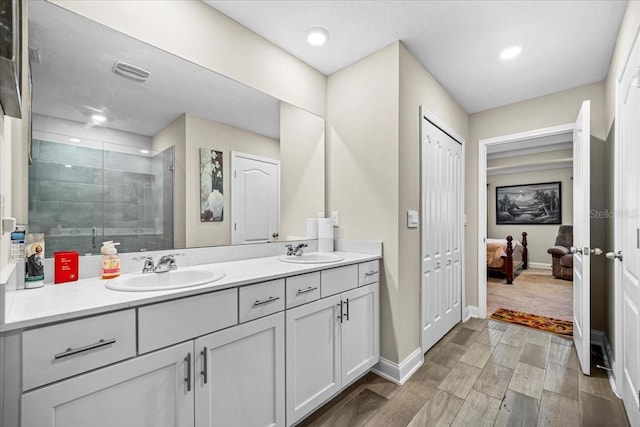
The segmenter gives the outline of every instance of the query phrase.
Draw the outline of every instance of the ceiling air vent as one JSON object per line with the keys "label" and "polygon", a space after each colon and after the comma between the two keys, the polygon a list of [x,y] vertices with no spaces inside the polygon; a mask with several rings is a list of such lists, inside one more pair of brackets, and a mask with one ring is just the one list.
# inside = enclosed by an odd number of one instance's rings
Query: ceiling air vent
{"label": "ceiling air vent", "polygon": [[115,74],[134,81],[139,82],[143,82],[147,80],[150,76],[150,72],[139,67],[129,64],[122,62],[119,61],[115,62],[112,70]]}

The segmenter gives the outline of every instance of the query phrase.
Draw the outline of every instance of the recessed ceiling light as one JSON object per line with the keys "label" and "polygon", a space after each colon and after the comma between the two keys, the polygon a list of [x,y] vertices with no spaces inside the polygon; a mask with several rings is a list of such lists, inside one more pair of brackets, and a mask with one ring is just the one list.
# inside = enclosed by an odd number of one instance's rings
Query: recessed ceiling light
{"label": "recessed ceiling light", "polygon": [[70,138],[69,141],[72,142],[76,143],[80,142],[80,139],[76,138]]}
{"label": "recessed ceiling light", "polygon": [[140,152],[140,153],[145,154],[149,154],[150,152],[150,151],[145,149],[141,149]]}
{"label": "recessed ceiling light", "polygon": [[307,30],[307,40],[310,45],[315,46],[320,46],[324,44],[328,40],[329,34],[327,30],[321,27],[315,27]]}
{"label": "recessed ceiling light", "polygon": [[522,51],[522,47],[520,46],[512,46],[503,50],[500,54],[500,58],[503,60],[509,60],[519,56]]}
{"label": "recessed ceiling light", "polygon": [[101,123],[105,122],[108,119],[104,116],[99,114],[95,114],[91,116],[91,117],[94,122]]}

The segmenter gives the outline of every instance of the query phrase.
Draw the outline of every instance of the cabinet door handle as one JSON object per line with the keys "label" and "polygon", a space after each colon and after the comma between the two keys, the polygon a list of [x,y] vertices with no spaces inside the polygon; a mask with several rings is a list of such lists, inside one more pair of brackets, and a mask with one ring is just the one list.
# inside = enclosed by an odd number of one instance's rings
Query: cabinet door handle
{"label": "cabinet door handle", "polygon": [[374,270],[366,272],[365,271],[365,275],[366,277],[371,276],[379,273],[377,272],[379,271],[372,271]]}
{"label": "cabinet door handle", "polygon": [[201,375],[203,376],[203,383],[207,385],[208,369],[208,359],[207,361],[208,355],[208,350],[206,346],[202,350],[201,354],[203,359],[203,367],[201,371]]}
{"label": "cabinet door handle", "polygon": [[319,288],[315,287],[311,287],[311,286],[305,289],[299,289],[297,292],[298,295],[300,295],[308,293],[313,291]]}
{"label": "cabinet door handle", "polygon": [[347,298],[346,301],[346,312],[344,316],[345,316],[347,321],[349,321],[349,298]]}
{"label": "cabinet door handle", "polygon": [[261,300],[256,300],[253,305],[256,306],[258,306],[271,303],[276,301],[280,299],[280,297],[268,297],[267,299]]}
{"label": "cabinet door handle", "polygon": [[184,380],[186,382],[187,388],[187,392],[191,392],[191,353],[189,352],[185,358],[184,360],[186,363],[186,376]]}
{"label": "cabinet door handle", "polygon": [[340,308],[340,313],[337,318],[340,320],[340,323],[343,323],[343,304],[341,300],[339,304],[336,305]]}
{"label": "cabinet door handle", "polygon": [[83,352],[102,347],[110,345],[116,343],[115,337],[110,339],[100,339],[98,342],[81,347],[75,349],[69,348],[65,351],[61,353],[54,355],[54,359],[58,360],[63,358]]}

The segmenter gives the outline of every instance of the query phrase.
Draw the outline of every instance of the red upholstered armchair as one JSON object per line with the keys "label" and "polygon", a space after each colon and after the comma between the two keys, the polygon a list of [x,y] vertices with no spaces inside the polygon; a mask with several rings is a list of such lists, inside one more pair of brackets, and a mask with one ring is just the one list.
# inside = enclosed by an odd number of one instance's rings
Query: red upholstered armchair
{"label": "red upholstered armchair", "polygon": [[561,225],[556,238],[555,245],[547,250],[548,253],[552,255],[552,273],[554,277],[566,280],[573,280],[573,254],[570,253],[570,247],[573,246],[573,229],[572,225]]}

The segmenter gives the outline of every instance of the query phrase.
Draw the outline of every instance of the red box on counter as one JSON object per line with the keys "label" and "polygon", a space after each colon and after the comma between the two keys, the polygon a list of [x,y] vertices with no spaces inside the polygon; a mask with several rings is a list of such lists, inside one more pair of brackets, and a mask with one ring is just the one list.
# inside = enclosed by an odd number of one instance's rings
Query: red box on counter
{"label": "red box on counter", "polygon": [[58,284],[67,282],[78,281],[78,273],[79,253],[74,251],[69,251],[65,252],[54,252],[54,283]]}

